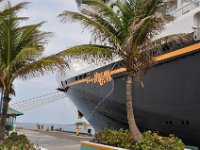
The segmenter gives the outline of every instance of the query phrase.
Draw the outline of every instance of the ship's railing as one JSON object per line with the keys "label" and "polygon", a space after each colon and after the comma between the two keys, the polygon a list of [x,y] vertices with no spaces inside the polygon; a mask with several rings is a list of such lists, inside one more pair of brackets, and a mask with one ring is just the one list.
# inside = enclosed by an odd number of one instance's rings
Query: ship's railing
{"label": "ship's railing", "polygon": [[169,13],[172,15],[176,17],[178,17],[182,16],[187,13],[194,9],[199,7],[200,5],[200,0],[194,0],[189,3],[185,5],[184,5],[180,8],[175,10],[175,11]]}
{"label": "ship's railing", "polygon": [[[185,47],[192,45],[196,43],[199,43],[200,41],[195,39],[194,37],[194,33],[189,33],[191,34],[186,34],[188,35],[184,37],[188,39],[186,40],[182,40],[182,38],[178,39],[176,38],[173,40],[165,41],[165,40],[161,43],[163,43],[162,45],[164,46],[160,47],[159,51],[156,47],[155,50],[153,47],[150,51],[149,49],[149,53],[150,57],[155,57],[168,53],[172,52]],[[180,42],[177,42],[178,41]]]}

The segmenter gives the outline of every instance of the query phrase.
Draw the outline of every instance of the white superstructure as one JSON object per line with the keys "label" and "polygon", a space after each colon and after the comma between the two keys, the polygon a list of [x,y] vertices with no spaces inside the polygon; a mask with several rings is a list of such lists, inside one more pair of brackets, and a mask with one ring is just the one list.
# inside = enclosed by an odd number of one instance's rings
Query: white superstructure
{"label": "white superstructure", "polygon": [[192,33],[193,31],[195,39],[200,39],[200,0],[169,0],[168,3],[169,3],[168,12],[168,13],[172,15],[176,18],[173,22],[168,24],[165,30],[161,35],[161,36],[174,34],[181,33]]}

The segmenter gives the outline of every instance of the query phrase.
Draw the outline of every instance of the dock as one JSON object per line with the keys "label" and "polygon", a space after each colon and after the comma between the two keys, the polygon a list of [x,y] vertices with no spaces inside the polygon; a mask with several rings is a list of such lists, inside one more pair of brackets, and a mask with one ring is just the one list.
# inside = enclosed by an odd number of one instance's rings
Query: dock
{"label": "dock", "polygon": [[93,138],[92,137],[81,135],[82,136],[77,136],[73,134],[62,132],[57,131],[53,131],[31,130],[22,129],[18,131],[17,130],[18,134],[22,134],[26,135],[30,142],[40,146],[42,149],[47,150],[67,150],[65,149],[74,150],[80,150],[80,141],[89,141]]}

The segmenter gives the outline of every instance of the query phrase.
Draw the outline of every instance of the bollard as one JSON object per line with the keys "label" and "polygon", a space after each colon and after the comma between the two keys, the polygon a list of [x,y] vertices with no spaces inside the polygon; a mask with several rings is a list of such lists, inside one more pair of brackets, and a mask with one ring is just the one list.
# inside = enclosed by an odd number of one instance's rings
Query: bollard
{"label": "bollard", "polygon": [[77,124],[76,129],[76,136],[79,136],[79,132],[80,130]]}
{"label": "bollard", "polygon": [[51,131],[53,131],[54,130],[54,126],[51,126]]}
{"label": "bollard", "polygon": [[40,128],[40,127],[39,123],[36,123],[36,130],[39,130]]}

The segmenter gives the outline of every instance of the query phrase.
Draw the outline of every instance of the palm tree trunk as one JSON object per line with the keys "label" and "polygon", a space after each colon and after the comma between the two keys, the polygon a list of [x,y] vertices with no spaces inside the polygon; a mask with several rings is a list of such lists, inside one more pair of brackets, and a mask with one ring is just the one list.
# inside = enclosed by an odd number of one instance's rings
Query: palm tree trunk
{"label": "palm tree trunk", "polygon": [[9,93],[7,92],[4,93],[3,102],[3,108],[1,116],[0,127],[0,141],[3,141],[5,136],[6,125],[7,113],[9,101]]}
{"label": "palm tree trunk", "polygon": [[130,131],[134,142],[135,142],[142,138],[142,135],[137,126],[135,120],[133,110],[133,108],[132,104],[133,106],[132,91],[132,83],[133,85],[132,77],[129,73],[127,76],[126,85],[126,101],[127,113],[127,117]]}

